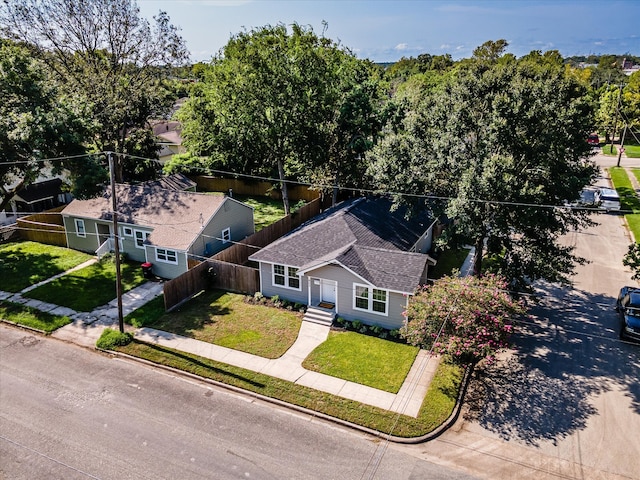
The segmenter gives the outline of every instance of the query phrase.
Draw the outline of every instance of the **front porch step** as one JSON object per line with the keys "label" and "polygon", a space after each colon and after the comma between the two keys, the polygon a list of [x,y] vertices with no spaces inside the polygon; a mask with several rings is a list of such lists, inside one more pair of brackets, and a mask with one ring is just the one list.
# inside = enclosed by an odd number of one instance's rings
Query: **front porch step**
{"label": "front porch step", "polygon": [[324,309],[316,307],[309,306],[306,311],[303,320],[308,321],[319,324],[324,325],[330,326],[335,318],[335,313],[331,310]]}

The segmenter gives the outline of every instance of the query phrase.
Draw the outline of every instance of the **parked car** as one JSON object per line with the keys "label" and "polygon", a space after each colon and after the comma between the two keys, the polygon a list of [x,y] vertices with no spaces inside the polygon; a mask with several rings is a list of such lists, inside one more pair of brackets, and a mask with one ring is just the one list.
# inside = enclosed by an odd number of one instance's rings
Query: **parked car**
{"label": "parked car", "polygon": [[619,195],[615,189],[605,188],[600,188],[598,191],[597,200],[601,209],[603,209],[607,212],[614,211],[619,211],[621,207]]}
{"label": "parked car", "polygon": [[597,134],[590,134],[587,139],[587,143],[592,146],[599,146],[600,142],[599,137]]}
{"label": "parked car", "polygon": [[618,312],[620,320],[620,329],[619,334],[621,339],[632,339],[640,341],[640,288],[625,286],[620,291],[616,304],[616,311]]}

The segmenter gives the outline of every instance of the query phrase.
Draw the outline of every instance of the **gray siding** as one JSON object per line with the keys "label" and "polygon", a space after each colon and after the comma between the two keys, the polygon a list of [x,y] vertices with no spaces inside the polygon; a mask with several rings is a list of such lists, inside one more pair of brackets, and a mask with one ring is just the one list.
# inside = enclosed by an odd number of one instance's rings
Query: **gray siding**
{"label": "gray siding", "polygon": [[71,217],[63,216],[63,221],[67,235],[68,247],[72,249],[94,254],[98,247],[99,247],[97,233],[96,220],[79,218],[84,221],[86,236],[84,237],[77,236],[75,220],[78,217]]}
{"label": "gray siding", "polygon": [[244,239],[255,232],[253,213],[253,209],[247,205],[240,203],[228,197],[204,228],[199,238],[194,241],[189,250],[190,253],[200,256],[210,256],[232,245],[231,242],[223,243],[221,239],[223,230],[229,227],[231,236],[231,241],[236,242]]}
{"label": "gray siding", "polygon": [[[131,228],[132,230],[137,230],[151,233],[154,229],[135,225],[119,223],[119,228],[122,241],[122,252],[126,255],[128,259],[142,263],[147,261],[146,252],[149,247],[147,246],[142,249],[135,246],[135,233],[132,232],[134,236],[128,236],[124,234],[125,227]],[[149,262],[153,258],[154,252],[152,249],[149,254]]]}
{"label": "gray siding", "polygon": [[152,265],[152,273],[159,277],[167,279],[172,279],[184,273],[188,270],[186,252],[173,250],[176,251],[176,255],[178,264],[168,263],[156,260],[156,247],[154,246],[146,245],[147,259]]}
{"label": "gray siding", "polygon": [[337,265],[328,265],[307,273],[311,278],[320,278],[337,281],[336,304],[337,315],[348,320],[359,320],[364,323],[381,326],[385,328],[392,329],[400,328],[403,324],[404,320],[403,314],[407,300],[405,296],[397,293],[389,292],[388,315],[381,315],[360,310],[353,309],[354,289],[354,284],[366,285],[367,283],[357,276],[351,273],[347,270]]}
{"label": "gray siding", "polygon": [[287,288],[272,284],[272,264],[264,263],[260,262],[261,293],[267,297],[271,297],[277,294],[280,298],[306,305],[308,302],[308,280],[305,276],[300,279],[301,287],[300,291]]}
{"label": "gray siding", "polygon": [[421,237],[416,243],[415,252],[420,253],[426,253],[431,250],[433,235],[433,226],[430,227]]}

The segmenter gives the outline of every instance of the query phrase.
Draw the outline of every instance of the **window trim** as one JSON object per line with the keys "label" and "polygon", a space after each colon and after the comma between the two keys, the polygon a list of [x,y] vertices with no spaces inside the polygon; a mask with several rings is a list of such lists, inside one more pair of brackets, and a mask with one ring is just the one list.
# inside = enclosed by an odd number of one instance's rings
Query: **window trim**
{"label": "window trim", "polygon": [[[179,263],[177,253],[179,253],[175,250],[157,247],[155,249],[155,258],[157,262],[177,265]],[[169,259],[170,254],[174,254],[171,256],[175,257],[175,262]],[[164,259],[160,257],[160,251],[164,251]]]}
{"label": "window trim", "polygon": [[221,239],[223,244],[229,243],[231,240],[231,238],[230,227],[228,227],[222,230]]}
{"label": "window trim", "polygon": [[87,234],[86,233],[86,228],[85,224],[84,219],[80,219],[76,218],[74,221],[76,231],[76,235],[79,237],[86,238]]}
{"label": "window trim", "polygon": [[[376,315],[387,316],[389,315],[389,309],[390,291],[385,289],[377,288],[373,286],[363,284],[353,283],[353,287],[352,302],[354,310],[368,312]],[[374,303],[384,303],[385,312],[381,312],[373,309]],[[385,296],[384,302],[374,298],[374,292],[384,292]],[[367,298],[367,308],[364,308],[357,306],[357,300]],[[366,297],[357,295],[358,288],[362,288],[366,289]]]}
{"label": "window trim", "polygon": [[[133,237],[134,233],[133,235],[134,230],[133,227],[125,226],[123,226],[122,229],[123,236],[132,237]],[[127,232],[128,230],[128,234]]]}
{"label": "window trim", "polygon": [[[146,231],[142,230],[138,230],[134,229],[134,243],[136,248],[145,250],[145,245],[144,243],[151,234],[151,232]],[[143,235],[142,241],[140,245],[138,245],[138,239],[137,234],[140,233]]]}
{"label": "window trim", "polygon": [[[302,291],[302,284],[301,277],[297,273],[299,269],[296,267],[291,266],[282,264],[277,264],[273,263],[271,269],[272,285],[273,287],[289,289],[289,290]],[[278,273],[277,276],[284,276],[284,284],[280,284],[275,282],[276,274],[276,267],[283,267],[283,274]],[[294,287],[290,286],[290,280],[295,279],[298,283],[298,287]],[[291,275],[290,269],[294,269],[296,273],[295,275]]]}

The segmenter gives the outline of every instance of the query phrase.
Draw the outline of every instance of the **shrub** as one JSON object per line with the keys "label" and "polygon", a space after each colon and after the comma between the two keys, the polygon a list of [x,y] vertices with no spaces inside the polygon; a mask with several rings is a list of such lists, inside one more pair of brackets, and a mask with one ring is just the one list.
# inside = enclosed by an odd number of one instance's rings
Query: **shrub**
{"label": "shrub", "polygon": [[351,322],[351,329],[356,330],[354,331],[359,331],[363,324],[362,322],[358,320],[355,320]]}
{"label": "shrub", "polygon": [[259,291],[257,293],[256,291],[253,297],[256,302],[260,302],[264,297],[263,293]]}
{"label": "shrub", "polygon": [[111,350],[119,346],[126,346],[132,341],[133,337],[131,334],[126,332],[122,333],[116,330],[110,328],[106,328],[102,333],[99,339],[97,340],[96,345],[98,348],[106,350]]}

